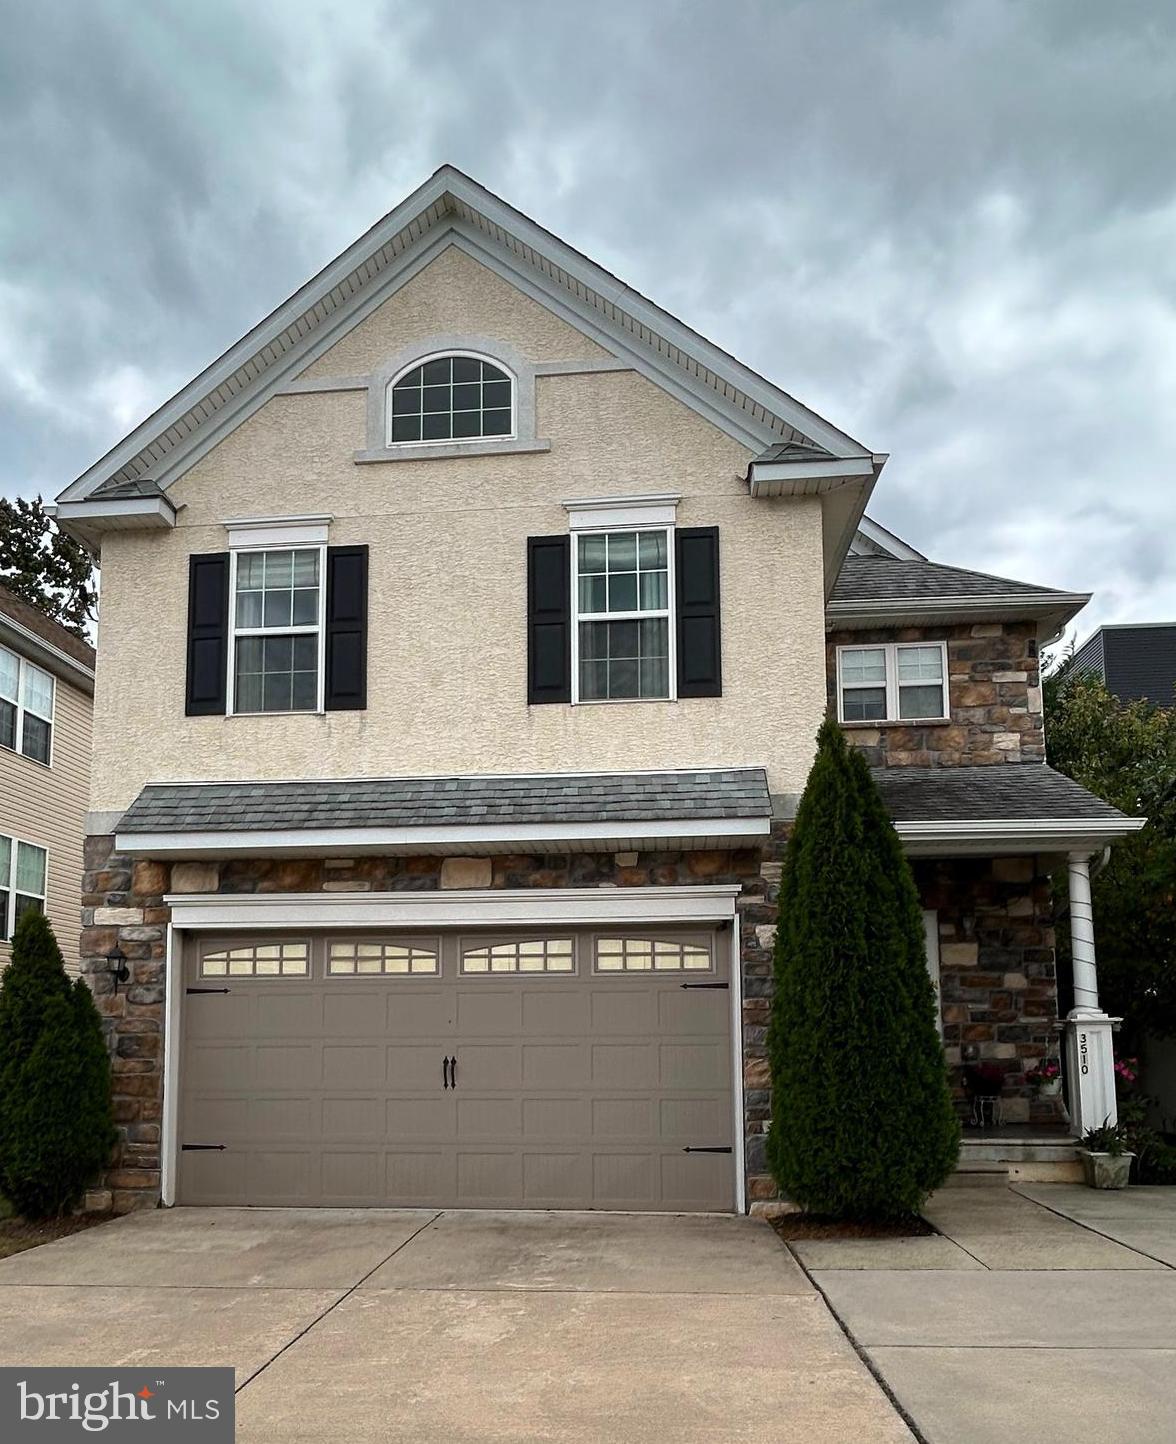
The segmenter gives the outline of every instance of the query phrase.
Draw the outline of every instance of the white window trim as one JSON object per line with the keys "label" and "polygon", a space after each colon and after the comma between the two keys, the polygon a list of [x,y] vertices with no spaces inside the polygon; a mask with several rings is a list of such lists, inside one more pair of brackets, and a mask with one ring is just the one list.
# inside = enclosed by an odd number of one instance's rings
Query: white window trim
{"label": "white window trim", "polygon": [[612,531],[630,529],[652,530],[674,526],[676,522],[676,508],[681,499],[681,495],[668,492],[629,497],[611,497],[568,500],[562,503],[569,516],[569,529],[574,533],[586,531]]}
{"label": "white window trim", "polygon": [[[950,720],[950,684],[946,641],[913,641],[902,643],[889,642],[857,643],[837,647],[836,675],[838,720],[844,723],[844,698],[846,690],[875,690],[880,684],[876,682],[846,684],[843,680],[843,658],[845,653],[864,650],[883,651],[885,660],[886,717],[874,719],[849,719],[849,725],[873,726],[888,725],[910,726],[928,722],[941,722]],[[936,716],[902,718],[899,714],[898,652],[909,647],[939,647],[942,659],[942,675],[943,713]],[[908,686],[936,684],[922,681],[902,684]]]}
{"label": "white window trim", "polygon": [[[531,980],[541,978],[570,979],[580,975],[580,938],[574,933],[565,934],[553,931],[541,935],[519,932],[459,936],[457,950],[457,977],[476,980]],[[520,967],[505,971],[494,971],[488,964],[487,971],[468,971],[464,965],[467,952],[506,946],[516,947],[516,962],[519,956],[517,949],[520,944],[532,941],[570,941],[572,945],[571,956],[572,967],[567,970],[524,970]]]}
{"label": "white window trim", "polygon": [[[577,706],[655,704],[677,701],[676,552],[674,523],[645,527],[627,519],[621,526],[593,526],[573,530],[571,540],[571,704]],[[601,621],[651,620],[665,616],[667,624],[667,645],[668,689],[665,697],[598,698],[582,699],[580,695],[579,654],[579,640],[581,617],[579,606],[579,539],[593,534],[604,535],[620,531],[639,532],[643,530],[662,531],[666,534],[667,552],[667,608],[653,611],[640,611],[585,615],[582,620]]]}
{"label": "white window trim", "polygon": [[47,911],[47,897],[49,877],[50,856],[48,848],[21,838],[3,833],[11,846],[7,879],[0,880],[0,889],[6,889],[8,897],[4,919],[4,932],[3,945],[10,947],[15,926],[17,857],[19,847],[23,845],[41,852],[44,857],[44,891],[39,894],[21,890],[20,896],[37,898],[41,902],[43,914]]}
{"label": "white window trim", "polygon": [[[444,961],[441,936],[385,936],[369,937],[345,934],[330,936],[325,940],[323,955],[323,976],[325,980],[372,981],[387,979],[400,983],[424,980],[435,983],[443,974]],[[344,943],[357,946],[366,943],[378,944],[385,947],[396,946],[434,954],[436,965],[433,971],[397,973],[384,971],[360,973],[334,972],[331,966],[331,950],[334,945]]]}
{"label": "white window trim", "polygon": [[[264,717],[321,715],[325,713],[325,624],[327,577],[326,573],[327,549],[325,544],[294,545],[286,541],[278,544],[243,547],[230,551],[229,614],[229,640],[227,664],[226,716]],[[318,633],[316,708],[306,711],[239,711],[236,706],[236,678],[235,665],[238,636],[293,635],[308,635]],[[238,560],[241,555],[267,552],[276,550],[313,551],[318,552],[318,615],[314,626],[306,625],[278,628],[250,628],[238,629],[236,621]]]}
{"label": "white window trim", "polygon": [[228,545],[231,550],[265,550],[286,549],[326,544],[330,525],[334,518],[325,514],[308,514],[295,516],[236,518],[226,520],[223,524],[228,534]]}
{"label": "white window trim", "polygon": [[[390,452],[408,448],[476,445],[484,447],[487,442],[507,443],[518,440],[518,400],[519,380],[514,370],[499,358],[483,352],[458,348],[450,348],[427,353],[413,359],[402,366],[385,384],[384,397],[384,445]],[[392,440],[393,418],[392,395],[395,387],[408,373],[432,361],[456,357],[481,361],[503,372],[510,382],[510,429],[508,433],[490,436],[458,437],[396,441]]]}
{"label": "white window trim", "polygon": [[[0,647],[17,661],[17,693],[15,702],[16,712],[14,743],[13,748],[1,747],[0,751],[11,752],[40,767],[52,768],[56,736],[56,722],[57,678],[45,668],[36,665],[10,647]],[[48,717],[25,706],[22,700],[25,668],[32,668],[48,677],[52,688],[52,700]],[[48,758],[44,761],[23,752],[24,724],[26,712],[49,725],[50,729]]]}

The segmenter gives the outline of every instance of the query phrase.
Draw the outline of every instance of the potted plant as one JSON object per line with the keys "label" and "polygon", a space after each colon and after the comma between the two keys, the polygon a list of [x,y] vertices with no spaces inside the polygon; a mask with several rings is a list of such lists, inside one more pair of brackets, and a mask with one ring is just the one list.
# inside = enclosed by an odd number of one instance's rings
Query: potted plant
{"label": "potted plant", "polygon": [[1111,1125],[1106,1118],[1102,1127],[1089,1129],[1083,1137],[1083,1146],[1079,1151],[1086,1184],[1092,1188],[1117,1190],[1126,1188],[1135,1154],[1127,1149],[1127,1139],[1122,1124]]}
{"label": "potted plant", "polygon": [[1062,1080],[1060,1064],[1057,1060],[1045,1058],[1026,1075],[1027,1081],[1035,1087],[1039,1097],[1056,1097],[1060,1095]]}

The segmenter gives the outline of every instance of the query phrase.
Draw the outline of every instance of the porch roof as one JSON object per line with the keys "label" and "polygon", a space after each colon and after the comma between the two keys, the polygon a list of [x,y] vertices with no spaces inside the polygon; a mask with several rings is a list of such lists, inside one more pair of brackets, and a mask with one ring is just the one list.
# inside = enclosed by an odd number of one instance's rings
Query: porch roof
{"label": "porch roof", "polygon": [[968,852],[972,853],[1094,850],[1144,827],[1146,818],[1129,817],[1043,762],[959,767],[896,767],[871,769],[887,809],[909,851],[932,853]]}
{"label": "porch roof", "polygon": [[772,807],[765,772],[757,767],[714,770],[458,777],[148,784],[116,826],[117,849],[139,856],[194,857],[250,852],[260,855],[349,854],[360,852],[489,853],[528,849],[549,851],[742,846],[769,834]]}

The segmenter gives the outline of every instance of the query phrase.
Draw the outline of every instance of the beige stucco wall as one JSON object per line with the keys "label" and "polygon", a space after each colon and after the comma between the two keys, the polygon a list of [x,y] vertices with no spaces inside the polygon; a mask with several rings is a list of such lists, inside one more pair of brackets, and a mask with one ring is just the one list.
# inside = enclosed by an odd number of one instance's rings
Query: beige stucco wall
{"label": "beige stucco wall", "polygon": [[[147,780],[449,774],[763,764],[776,791],[801,789],[824,707],[821,523],[818,501],[750,500],[744,479],[749,452],[634,371],[538,379],[538,435],[551,440],[551,452],[357,465],[352,454],[364,446],[364,395],[353,391],[275,397],[177,482],[170,493],[181,508],[175,532],[111,534],[104,547],[92,808],[124,808]],[[680,491],[679,524],[720,527],[724,695],[719,699],[528,708],[526,701],[526,537],[567,531],[563,498]],[[368,542],[370,549],[369,708],[363,713],[186,719],[183,707],[187,553],[224,550],[226,517],[330,512],[330,543]],[[321,376],[363,373],[415,340],[449,330],[500,337],[532,359],[591,358],[600,349],[464,255],[450,250],[312,368]]]}
{"label": "beige stucco wall", "polygon": [[[45,848],[48,853],[46,910],[69,970],[78,969],[85,817],[90,786],[92,707],[90,696],[57,677],[50,767],[0,747],[0,833]],[[12,952],[7,942],[0,942],[0,968],[8,962]]]}

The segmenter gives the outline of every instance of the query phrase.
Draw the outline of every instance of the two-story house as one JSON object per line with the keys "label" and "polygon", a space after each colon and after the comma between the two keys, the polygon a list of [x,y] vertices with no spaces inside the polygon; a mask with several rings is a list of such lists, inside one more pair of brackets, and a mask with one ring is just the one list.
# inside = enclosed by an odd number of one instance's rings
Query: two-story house
{"label": "two-story house", "polygon": [[[1133,824],[1043,765],[1037,649],[1086,599],[934,565],[862,517],[884,460],[460,173],[445,167],[61,494],[59,521],[102,552],[103,582],[94,778],[87,846],[86,967],[111,1030],[122,1157],[110,1180],[119,1209],[150,1202],[734,1210],[772,1195],[762,1153],[770,1102],[764,1044],[779,861],[829,705],[870,755],[921,880],[950,1056],[998,1059],[1026,1116],[1025,1070],[1054,1047],[1055,960],[1044,868],[1052,854],[1071,854],[1079,909],[1086,859]],[[1089,1072],[1110,1089],[1108,1021],[1097,1011],[1092,943],[1078,951]],[[131,960],[126,985],[110,974],[115,946]]]}
{"label": "two-story house", "polygon": [[12,933],[21,914],[29,908],[47,913],[69,970],[78,971],[82,897],[83,841],[89,801],[95,656],[90,645],[0,584],[0,969],[10,960]]}
{"label": "two-story house", "polygon": [[1074,673],[1090,673],[1100,678],[1110,693],[1122,702],[1145,701],[1160,707],[1176,707],[1176,622],[1107,624],[1098,628],[1073,653],[1071,665]]}

